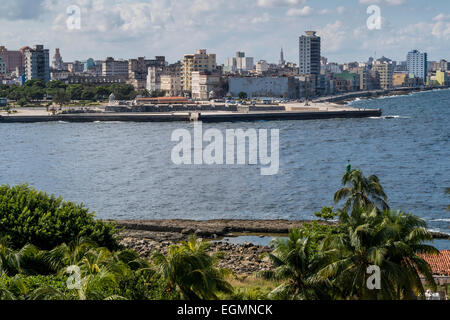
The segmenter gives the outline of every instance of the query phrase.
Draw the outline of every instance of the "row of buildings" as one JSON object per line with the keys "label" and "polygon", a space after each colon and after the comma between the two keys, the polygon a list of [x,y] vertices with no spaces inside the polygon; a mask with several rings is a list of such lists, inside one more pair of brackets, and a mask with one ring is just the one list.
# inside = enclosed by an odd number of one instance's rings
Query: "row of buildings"
{"label": "row of buildings", "polygon": [[371,58],[365,62],[353,62],[342,64],[331,62],[321,55],[321,38],[313,31],[308,31],[299,38],[299,64],[287,62],[281,48],[279,63],[269,63],[264,60],[255,61],[254,57],[247,57],[245,52],[237,52],[235,57],[227,58],[224,65],[219,65],[215,54],[209,53],[204,48],[192,54],[187,54],[178,62],[169,65],[164,56],[156,56],[153,60],[142,57],[126,60],[119,60],[109,57],[104,60],[88,59],[84,61],[64,62],[60,50],[56,48],[52,61],[49,60],[49,50],[40,45],[22,48],[16,51],[10,51],[0,46],[0,77],[5,82],[22,82],[32,79],[40,79],[46,82],[50,80],[60,80],[69,84],[81,83],[94,85],[116,83],[129,83],[139,90],[147,89],[150,93],[163,92],[169,96],[188,96],[196,100],[205,100],[228,95],[236,96],[243,91],[249,97],[279,97],[298,99],[349,92],[382,89],[387,90],[400,87],[435,86],[449,85],[450,64],[445,60],[430,63],[426,53],[413,50],[407,54],[406,60],[399,62],[383,57],[377,59]]}

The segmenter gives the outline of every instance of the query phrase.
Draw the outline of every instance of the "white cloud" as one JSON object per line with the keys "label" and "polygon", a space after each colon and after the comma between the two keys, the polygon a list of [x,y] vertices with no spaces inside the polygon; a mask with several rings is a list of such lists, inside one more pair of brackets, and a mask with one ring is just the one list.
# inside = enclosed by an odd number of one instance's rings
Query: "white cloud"
{"label": "white cloud", "polygon": [[290,8],[286,13],[287,16],[308,16],[312,14],[313,13],[313,9],[309,6],[305,6],[304,8]]}
{"label": "white cloud", "polygon": [[293,6],[305,3],[307,1],[303,0],[258,0],[258,6],[263,7],[278,7],[289,6]]}
{"label": "white cloud", "polygon": [[338,20],[334,23],[328,24],[323,28],[317,29],[317,34],[321,37],[322,41],[322,47],[328,52],[335,52],[340,50],[343,43],[346,38],[346,31],[344,26],[342,22]]}
{"label": "white cloud", "polygon": [[386,3],[387,4],[393,6],[401,5],[406,3],[406,0],[359,0],[360,5],[361,4],[365,4],[369,5]]}

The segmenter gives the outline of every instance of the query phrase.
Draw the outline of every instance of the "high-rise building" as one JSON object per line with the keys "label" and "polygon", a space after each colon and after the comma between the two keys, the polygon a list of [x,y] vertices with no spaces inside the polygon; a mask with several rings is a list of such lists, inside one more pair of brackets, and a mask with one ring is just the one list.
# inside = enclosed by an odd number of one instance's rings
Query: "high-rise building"
{"label": "high-rise building", "polygon": [[27,49],[25,52],[25,70],[26,80],[40,79],[45,82],[50,81],[50,72],[49,49],[44,49],[44,45],[35,45],[33,49]]}
{"label": "high-rise building", "polygon": [[7,50],[4,46],[0,46],[0,55],[5,63],[6,67],[6,73],[9,74],[16,71],[16,68],[19,68],[20,72],[23,72],[25,64],[25,61],[24,50],[28,48],[29,47],[25,47],[20,50],[16,51],[11,51]]}
{"label": "high-rise building", "polygon": [[117,76],[128,77],[129,71],[129,65],[128,61],[122,60],[115,60],[113,59],[115,58],[109,57],[104,61],[102,63],[102,76]]}
{"label": "high-rise building", "polygon": [[302,35],[299,39],[299,75],[306,75],[310,74],[319,75],[321,67],[321,38],[317,36],[315,31],[306,31],[305,35]]}
{"label": "high-rise building", "polygon": [[376,72],[379,78],[380,87],[385,90],[392,89],[393,85],[394,65],[391,63],[386,62],[382,62],[377,60],[373,66],[372,69],[375,73]]}
{"label": "high-rise building", "polygon": [[183,63],[183,77],[182,75],[183,90],[186,92],[192,92],[192,72],[197,71],[207,71],[211,72],[217,70],[216,58],[216,54],[208,54],[206,48],[201,50],[197,50],[195,54],[189,54],[184,56]]}
{"label": "high-rise building", "polygon": [[63,60],[60,53],[60,49],[58,48],[56,48],[55,51],[55,53],[53,57],[52,64],[52,68],[56,70],[63,70],[64,64]]}
{"label": "high-rise building", "polygon": [[426,79],[428,71],[428,68],[427,53],[422,53],[417,50],[412,50],[414,51],[409,52],[407,56],[407,69],[410,75],[411,75],[417,78]]}
{"label": "high-rise building", "polygon": [[245,52],[236,52],[236,56],[232,58],[227,58],[225,64],[224,71],[229,73],[234,72],[244,72],[253,70],[254,66],[254,58],[252,57],[247,57],[245,56]]}

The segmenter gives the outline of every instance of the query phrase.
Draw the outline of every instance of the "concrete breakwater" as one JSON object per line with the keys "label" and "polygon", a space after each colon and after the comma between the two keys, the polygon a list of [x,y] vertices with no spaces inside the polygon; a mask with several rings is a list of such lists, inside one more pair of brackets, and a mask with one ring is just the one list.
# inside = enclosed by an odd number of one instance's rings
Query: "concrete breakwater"
{"label": "concrete breakwater", "polygon": [[381,109],[367,110],[363,110],[353,109],[355,110],[335,111],[295,112],[289,111],[241,112],[195,112],[173,113],[91,113],[69,114],[47,115],[22,115],[0,116],[0,123],[27,123],[50,122],[103,122],[107,121],[130,122],[172,122],[179,121],[186,122],[196,120],[207,122],[233,122],[244,121],[275,120],[312,120],[342,118],[353,118],[378,117],[382,115]]}
{"label": "concrete breakwater", "polygon": [[413,88],[400,88],[389,90],[377,90],[365,91],[351,92],[333,96],[327,96],[319,98],[312,100],[315,102],[321,103],[326,102],[343,103],[359,98],[364,98],[368,99],[381,97],[384,96],[390,96],[405,95],[416,92],[423,92],[427,91],[449,89],[449,86],[444,86],[442,87],[435,87]]}

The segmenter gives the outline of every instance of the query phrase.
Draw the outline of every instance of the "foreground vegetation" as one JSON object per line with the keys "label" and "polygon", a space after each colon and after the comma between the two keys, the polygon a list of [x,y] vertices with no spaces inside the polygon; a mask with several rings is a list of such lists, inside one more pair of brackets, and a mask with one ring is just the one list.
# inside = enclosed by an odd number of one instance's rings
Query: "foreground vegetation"
{"label": "foreground vegetation", "polygon": [[[419,277],[424,276],[431,288],[435,288],[430,267],[419,254],[438,252],[435,248],[423,243],[432,239],[424,221],[413,215],[398,211],[391,211],[386,195],[377,176],[365,177],[360,170],[352,170],[343,177],[343,188],[334,195],[336,205],[343,203],[342,209],[325,208],[315,215],[321,219],[339,221],[338,225],[313,223],[291,231],[288,238],[274,241],[274,250],[266,257],[273,262],[274,268],[246,279],[238,278],[226,270],[217,268],[220,253],[215,256],[208,255],[208,243],[192,238],[188,241],[171,246],[167,255],[155,252],[150,260],[142,260],[135,252],[121,248],[117,239],[117,230],[112,224],[94,220],[94,215],[82,206],[37,191],[25,185],[13,187],[4,186],[0,188],[0,299],[72,299],[87,300],[110,299],[184,299],[188,300],[231,299],[237,300],[286,299],[330,300],[335,299],[412,299],[424,297],[424,288]],[[381,287],[377,290],[370,290],[367,285],[367,270],[373,266],[379,267],[381,272]]]}

